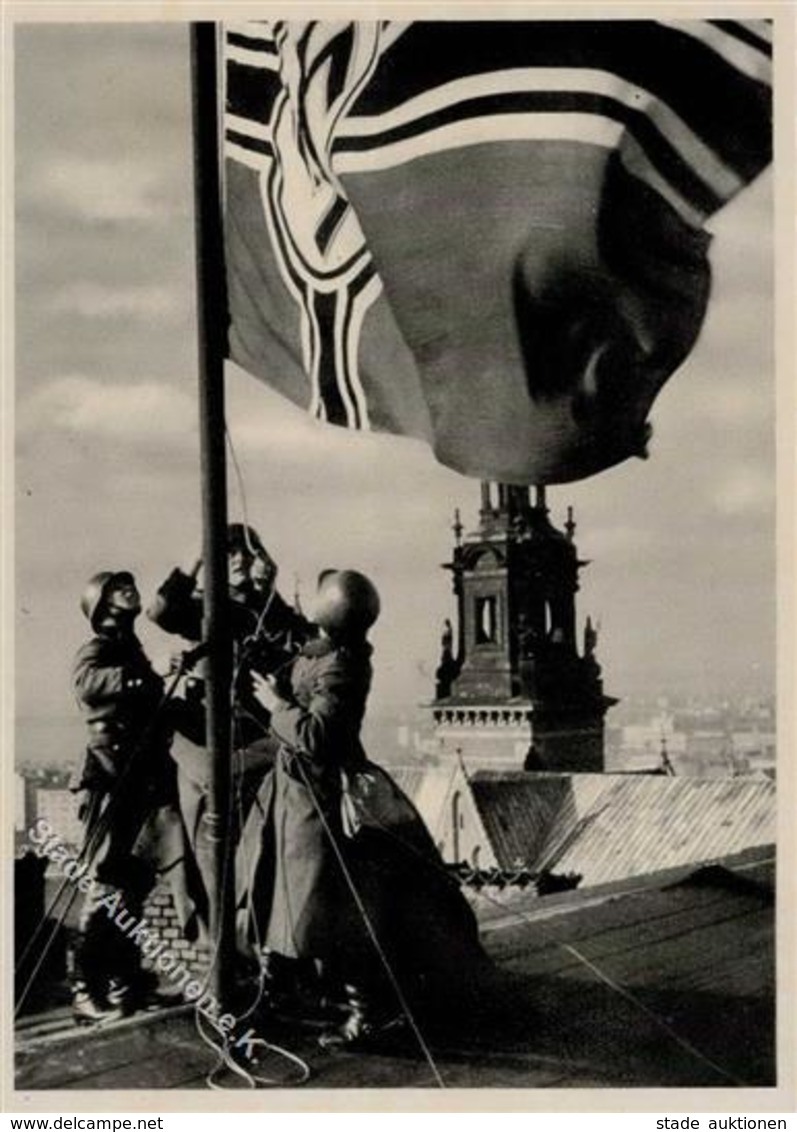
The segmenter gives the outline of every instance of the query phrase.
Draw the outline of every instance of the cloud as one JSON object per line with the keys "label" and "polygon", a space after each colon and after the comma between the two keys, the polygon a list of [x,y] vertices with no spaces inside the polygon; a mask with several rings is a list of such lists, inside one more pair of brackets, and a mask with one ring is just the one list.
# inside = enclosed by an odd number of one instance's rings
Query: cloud
{"label": "cloud", "polygon": [[613,559],[618,562],[635,557],[652,557],[661,547],[662,538],[659,532],[651,528],[643,528],[638,524],[630,523],[588,527],[581,550],[589,554],[591,559]]}
{"label": "cloud", "polygon": [[150,381],[138,382],[105,382],[79,375],[67,375],[50,381],[21,404],[18,411],[18,427],[21,432],[62,431],[113,437],[137,438],[155,436],[161,439],[189,436],[196,430],[196,400],[175,387]]}
{"label": "cloud", "polygon": [[122,287],[114,286],[102,286],[89,282],[79,282],[68,285],[52,297],[51,306],[54,312],[80,316],[86,318],[100,318],[139,317],[151,320],[165,321],[182,312],[182,306],[174,289],[160,285],[146,285]]}
{"label": "cloud", "polygon": [[759,515],[771,509],[775,498],[775,485],[773,476],[762,468],[752,467],[741,467],[730,470],[711,489],[711,501],[720,513],[728,517],[741,517]]}
{"label": "cloud", "polygon": [[694,399],[693,416],[694,420],[708,421],[717,427],[747,430],[758,437],[760,424],[773,425],[770,444],[774,445],[774,389],[769,373],[763,379],[757,374],[746,373],[735,379],[720,371],[711,375],[710,380],[705,382],[704,395]]}
{"label": "cloud", "polygon": [[759,247],[772,237],[774,182],[773,169],[769,167],[727,205],[711,218],[707,226],[716,239],[732,243],[738,247]]}
{"label": "cloud", "polygon": [[[247,460],[261,456],[268,461],[297,470],[310,469],[317,476],[318,468],[326,466],[330,477],[352,475],[362,481],[364,467],[373,469],[375,478],[364,485],[373,487],[381,471],[391,465],[389,481],[425,475],[433,462],[428,446],[418,441],[381,433],[352,430],[320,422],[263,383],[246,374],[235,365],[228,366],[227,398],[227,422],[236,450]],[[459,479],[455,473],[443,468],[441,475]]]}
{"label": "cloud", "polygon": [[81,158],[70,154],[50,154],[46,159],[37,161],[29,172],[21,198],[32,200],[50,210],[87,222],[132,221],[149,221],[173,215],[175,210],[173,194],[168,191],[163,172],[145,164],[128,159]]}

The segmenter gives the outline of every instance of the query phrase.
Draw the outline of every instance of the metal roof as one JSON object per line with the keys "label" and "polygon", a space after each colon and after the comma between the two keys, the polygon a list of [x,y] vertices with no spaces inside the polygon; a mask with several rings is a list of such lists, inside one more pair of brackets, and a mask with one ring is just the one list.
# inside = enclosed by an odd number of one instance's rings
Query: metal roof
{"label": "metal roof", "polygon": [[689,863],[713,860],[756,846],[775,844],[775,785],[770,779],[645,776],[603,776],[606,782],[582,818],[568,828],[564,821],[552,831],[540,857],[548,857],[548,866],[557,872],[582,874],[582,884],[597,884]]}
{"label": "metal roof", "polygon": [[775,843],[775,784],[761,777],[711,778],[600,774],[550,775],[479,773],[470,778],[470,788],[486,833],[501,867],[510,867],[522,861],[535,870],[547,868],[558,873],[579,873],[583,885],[595,885],[678,866],[712,860],[756,846]]}

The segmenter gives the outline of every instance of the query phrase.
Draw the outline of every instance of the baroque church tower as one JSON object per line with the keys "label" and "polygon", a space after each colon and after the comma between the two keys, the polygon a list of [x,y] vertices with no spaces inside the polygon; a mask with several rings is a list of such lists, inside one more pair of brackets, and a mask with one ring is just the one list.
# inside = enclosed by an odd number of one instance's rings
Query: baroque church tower
{"label": "baroque church tower", "polygon": [[484,769],[579,772],[599,772],[604,770],[604,715],[616,700],[604,695],[600,667],[596,658],[597,631],[587,617],[580,652],[577,639],[576,604],[579,571],[588,563],[578,560],[572,508],[563,533],[550,523],[544,488],[536,487],[533,504],[528,488],[482,483],[478,529],[463,538],[463,529],[457,512],[453,558],[444,568],[451,570],[457,605],[457,627],[446,622],[432,708],[440,753],[459,756],[468,770]]}

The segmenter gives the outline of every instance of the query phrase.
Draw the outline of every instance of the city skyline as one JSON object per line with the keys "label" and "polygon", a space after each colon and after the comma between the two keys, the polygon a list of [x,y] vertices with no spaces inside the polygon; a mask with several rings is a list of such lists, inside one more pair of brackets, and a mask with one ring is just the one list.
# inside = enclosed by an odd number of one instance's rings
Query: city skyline
{"label": "city skyline", "polygon": [[[146,597],[200,540],[187,31],[185,25],[20,25],[15,30],[17,315],[16,610],[17,711],[20,716],[64,716],[73,711],[69,686],[70,658],[88,632],[77,605],[86,578],[105,566],[135,570]],[[631,462],[589,480],[547,490],[552,521],[561,528],[569,504],[575,507],[579,555],[589,561],[578,598],[579,632],[587,614],[602,625],[598,651],[608,695],[693,689],[702,695],[775,691],[775,508],[772,179],[769,173],[720,213],[713,224],[714,297],[698,347],[656,402],[650,460]],[[376,673],[370,711],[378,713],[430,699],[443,619],[453,613],[449,576],[439,567],[451,554],[453,509],[460,508],[466,530],[476,527],[479,485],[435,464],[431,454],[418,442],[383,436],[349,434],[317,424],[232,366],[228,367],[228,426],[245,483],[247,514],[281,565],[280,590],[290,599],[297,574],[305,596],[320,568],[355,565],[373,576],[382,591],[384,613],[374,633]],[[142,639],[155,657],[171,652],[176,642],[141,620]],[[230,466],[231,518],[243,515],[234,466]]]}

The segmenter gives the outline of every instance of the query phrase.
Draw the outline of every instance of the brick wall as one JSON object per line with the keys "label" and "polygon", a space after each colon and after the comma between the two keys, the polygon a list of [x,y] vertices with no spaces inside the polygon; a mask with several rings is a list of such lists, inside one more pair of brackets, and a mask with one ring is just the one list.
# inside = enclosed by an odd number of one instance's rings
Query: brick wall
{"label": "brick wall", "polygon": [[[200,973],[207,969],[209,961],[209,951],[206,946],[186,940],[183,935],[170,890],[159,883],[150,895],[145,905],[144,915],[149,925],[157,934],[159,939],[167,941],[168,950],[194,972]],[[146,967],[152,967],[153,963],[144,956],[142,964]]]}

